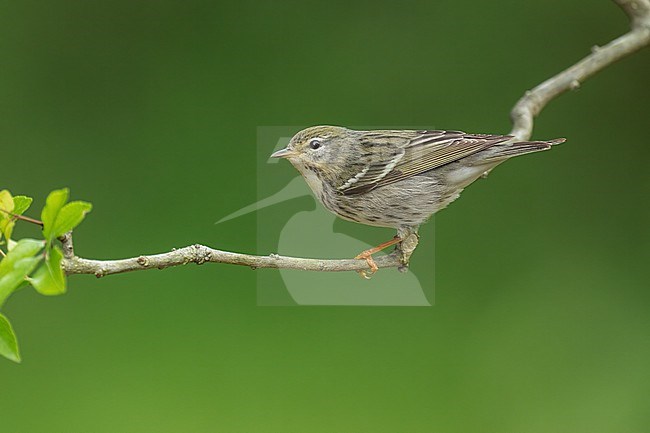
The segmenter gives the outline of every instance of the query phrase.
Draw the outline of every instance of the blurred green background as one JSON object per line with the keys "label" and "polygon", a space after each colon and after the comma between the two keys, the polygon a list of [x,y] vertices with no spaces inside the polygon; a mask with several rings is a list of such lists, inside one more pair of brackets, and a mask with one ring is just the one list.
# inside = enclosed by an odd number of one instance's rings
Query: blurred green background
{"label": "blurred green background", "polygon": [[[508,163],[464,192],[462,198],[436,217],[436,306],[427,308],[319,307],[257,307],[254,271],[227,265],[194,266],[106,277],[73,276],[67,295],[48,299],[25,289],[11,298],[4,309],[19,336],[24,362],[20,365],[0,360],[0,431],[9,433],[54,432],[579,432],[642,432],[650,426],[650,325],[648,123],[650,108],[650,50],[645,50],[602,72],[573,93],[552,102],[537,121],[534,138],[568,137],[566,146]],[[94,209],[76,233],[76,251],[87,258],[115,258],[157,252],[197,242],[228,250],[256,251],[256,215],[249,214],[224,230],[213,221],[256,200],[256,132],[258,126],[327,124],[392,126],[417,125],[491,133],[509,132],[508,111],[523,92],[628,29],[626,17],[607,0],[369,2],[61,1],[3,1],[0,17],[0,107],[1,187],[35,197],[37,209],[51,189],[69,185],[73,198],[93,201]],[[382,242],[391,231],[374,229],[373,241]],[[18,227],[17,236],[36,236],[33,227]]]}

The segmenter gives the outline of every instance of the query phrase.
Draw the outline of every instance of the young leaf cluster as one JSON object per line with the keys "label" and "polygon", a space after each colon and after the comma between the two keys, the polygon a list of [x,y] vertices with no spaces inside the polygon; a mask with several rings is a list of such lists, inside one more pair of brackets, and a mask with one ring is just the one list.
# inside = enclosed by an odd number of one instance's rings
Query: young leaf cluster
{"label": "young leaf cluster", "polygon": [[[32,198],[20,195],[14,196],[7,190],[0,191],[0,310],[10,295],[25,285],[31,285],[42,295],[58,295],[66,292],[66,278],[61,265],[63,253],[55,241],[66,233],[74,229],[92,208],[90,203],[79,201],[68,202],[69,190],[65,188],[50,192],[41,213],[41,221],[21,216],[32,204]],[[8,319],[0,312],[0,354],[13,361],[20,362],[20,356],[16,336]],[[34,239],[26,238],[18,240],[12,239],[14,226],[21,220],[39,224],[42,228],[43,239]]]}

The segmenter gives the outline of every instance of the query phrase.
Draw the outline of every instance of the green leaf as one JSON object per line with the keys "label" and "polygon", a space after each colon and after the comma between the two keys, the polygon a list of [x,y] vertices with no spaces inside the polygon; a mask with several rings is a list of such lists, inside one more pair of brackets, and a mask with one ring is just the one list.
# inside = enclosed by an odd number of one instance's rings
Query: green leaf
{"label": "green leaf", "polygon": [[7,248],[10,252],[13,248],[17,243],[17,242],[11,239],[7,239]]}
{"label": "green leaf", "polygon": [[4,235],[4,237],[7,241],[11,238],[15,224],[15,220],[11,219],[11,217],[9,217],[4,219],[0,220],[0,240]]}
{"label": "green leaf", "polygon": [[84,218],[86,214],[92,209],[92,205],[90,203],[81,201],[74,201],[67,204],[61,208],[56,219],[52,233],[53,238],[56,238],[75,228]]}
{"label": "green leaf", "polygon": [[14,205],[14,209],[13,213],[17,215],[22,215],[31,205],[34,200],[30,197],[21,195],[13,197]]}
{"label": "green leaf", "polygon": [[16,262],[11,272],[5,273],[0,279],[0,307],[3,305],[7,298],[23,284],[30,273],[34,271],[34,270],[42,259],[40,256],[38,257],[33,257],[21,259]]}
{"label": "green leaf", "polygon": [[[5,215],[5,219],[0,221],[0,233],[4,234],[5,239],[9,242],[13,233],[13,229],[16,223],[16,218],[5,212],[0,212]],[[13,198],[13,205],[11,206],[13,209],[12,213],[15,215],[20,215],[28,209],[32,202],[32,198],[24,196],[17,196]]]}
{"label": "green leaf", "polygon": [[2,190],[0,193],[0,237],[1,239],[3,234],[7,240],[10,236],[13,229],[14,222],[12,219],[11,214],[14,210],[14,202],[13,198],[8,190]]}
{"label": "green leaf", "polygon": [[46,200],[46,204],[41,213],[41,219],[43,223],[43,233],[46,240],[51,241],[56,237],[54,234],[54,229],[57,217],[62,208],[68,199],[69,191],[66,187],[62,189],[52,191],[48,196]]}
{"label": "green leaf", "polygon": [[66,284],[65,275],[61,266],[63,255],[61,250],[55,246],[49,250],[45,261],[29,280],[38,292],[44,295],[57,295],[65,293],[66,289]]}
{"label": "green leaf", "polygon": [[15,221],[9,219],[5,219],[0,221],[0,237],[1,239],[3,235],[6,240],[10,239],[13,232],[13,229],[15,225]]}
{"label": "green leaf", "polygon": [[24,282],[26,277],[33,271],[41,260],[42,256],[38,254],[44,246],[44,241],[29,239],[22,239],[16,243],[13,247],[0,262],[0,305]]}
{"label": "green leaf", "polygon": [[44,247],[45,243],[43,240],[38,240],[26,238],[17,242],[12,250],[8,252],[6,256],[0,260],[0,276],[3,275],[3,272],[11,269],[15,262],[21,259],[34,256]]}
{"label": "green leaf", "polygon": [[21,362],[16,336],[10,323],[4,315],[0,314],[0,354],[10,360],[18,363]]}
{"label": "green leaf", "polygon": [[12,196],[8,190],[2,190],[0,193],[0,219],[8,217],[7,212],[14,212],[14,202]]}

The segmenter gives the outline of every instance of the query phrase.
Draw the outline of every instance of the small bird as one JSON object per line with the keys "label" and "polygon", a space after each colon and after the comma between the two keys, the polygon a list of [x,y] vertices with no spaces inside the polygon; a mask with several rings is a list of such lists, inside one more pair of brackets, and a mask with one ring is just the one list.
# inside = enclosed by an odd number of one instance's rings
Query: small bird
{"label": "small bird", "polygon": [[418,227],[432,215],[457,199],[464,188],[498,165],[511,157],[550,149],[554,145],[565,142],[564,138],[545,141],[531,141],[513,142],[513,135],[470,134],[454,130],[353,130],[336,126],[315,126],[302,130],[292,137],[286,148],[276,151],[270,157],[287,159],[300,173],[323,206],[343,219],[373,226],[395,228],[398,234],[391,240],[357,255],[356,259],[365,259],[372,273],[378,269],[371,255],[412,235],[417,233]]}

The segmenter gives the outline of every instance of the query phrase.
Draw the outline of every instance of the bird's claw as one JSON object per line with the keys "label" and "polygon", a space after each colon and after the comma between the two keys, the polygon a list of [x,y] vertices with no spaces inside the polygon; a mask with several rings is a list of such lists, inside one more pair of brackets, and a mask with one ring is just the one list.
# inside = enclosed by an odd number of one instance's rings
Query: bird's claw
{"label": "bird's claw", "polygon": [[367,264],[370,269],[370,272],[363,270],[357,271],[362,278],[369,280],[374,273],[379,269],[375,262],[370,253],[365,251],[355,257],[355,259],[365,259]]}
{"label": "bird's claw", "polygon": [[357,271],[360,277],[366,280],[370,280],[371,279],[373,274],[372,271],[369,275],[368,272],[365,270],[360,270],[358,271]]}

